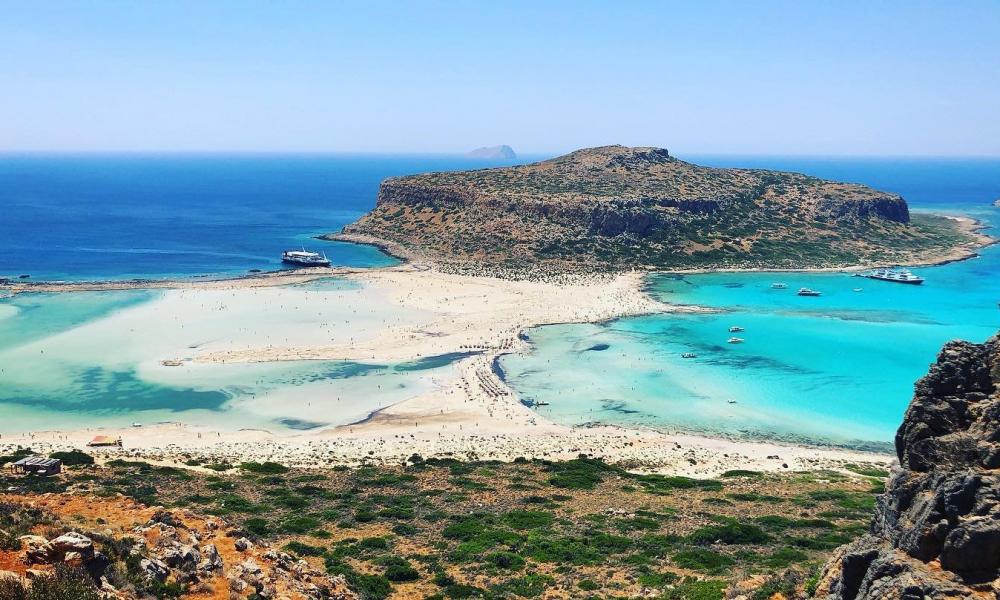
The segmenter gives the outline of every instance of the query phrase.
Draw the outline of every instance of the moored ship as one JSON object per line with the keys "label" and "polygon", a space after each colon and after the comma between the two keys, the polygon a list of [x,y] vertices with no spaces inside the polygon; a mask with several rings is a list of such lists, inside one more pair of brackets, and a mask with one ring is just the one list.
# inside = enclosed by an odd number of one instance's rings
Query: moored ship
{"label": "moored ship", "polygon": [[883,268],[856,274],[858,276],[883,281],[915,285],[923,284],[924,279],[905,269],[889,269]]}
{"label": "moored ship", "polygon": [[316,267],[324,267],[332,265],[330,260],[323,254],[303,250],[287,250],[282,253],[282,262],[299,266]]}

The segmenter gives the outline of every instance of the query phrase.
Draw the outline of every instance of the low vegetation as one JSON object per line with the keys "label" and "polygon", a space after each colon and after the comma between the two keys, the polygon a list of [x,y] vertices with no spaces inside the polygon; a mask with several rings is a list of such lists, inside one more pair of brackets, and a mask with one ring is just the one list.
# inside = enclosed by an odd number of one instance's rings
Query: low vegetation
{"label": "low vegetation", "polygon": [[[850,465],[851,474],[825,472],[776,475],[737,470],[711,480],[655,475],[636,475],[587,456],[564,462],[518,460],[508,464],[413,457],[405,465],[309,470],[291,469],[275,463],[245,463],[211,473],[118,459],[97,467],[78,455],[64,475],[46,479],[3,476],[0,485],[23,497],[40,491],[93,494],[110,499],[122,494],[146,503],[223,517],[229,525],[228,537],[243,537],[281,549],[343,579],[362,598],[418,597],[439,598],[534,598],[549,593],[574,597],[609,598],[720,599],[728,585],[753,577],[770,591],[803,593],[830,551],[864,531],[873,501],[872,468]],[[0,551],[16,548],[18,535],[50,526],[53,516],[34,511],[23,501],[0,505]],[[54,571],[46,588],[78,590],[79,574]],[[0,591],[0,598],[63,598],[68,591],[39,596]]]}

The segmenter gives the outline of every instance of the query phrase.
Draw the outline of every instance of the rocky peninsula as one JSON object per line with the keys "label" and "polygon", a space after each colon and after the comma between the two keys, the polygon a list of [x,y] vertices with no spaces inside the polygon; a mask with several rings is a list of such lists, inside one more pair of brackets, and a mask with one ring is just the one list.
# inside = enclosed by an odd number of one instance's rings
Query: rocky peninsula
{"label": "rocky peninsula", "polygon": [[829,181],[801,174],[754,169],[725,169],[700,166],[674,158],[666,149],[608,146],[581,150],[538,163],[510,167],[387,178],[381,185],[375,209],[330,239],[375,243],[396,253],[453,269],[492,267],[587,271],[641,269],[740,268],[829,268],[882,263],[919,264],[965,255],[983,241],[962,221],[924,214],[911,214],[903,197],[862,185]]}

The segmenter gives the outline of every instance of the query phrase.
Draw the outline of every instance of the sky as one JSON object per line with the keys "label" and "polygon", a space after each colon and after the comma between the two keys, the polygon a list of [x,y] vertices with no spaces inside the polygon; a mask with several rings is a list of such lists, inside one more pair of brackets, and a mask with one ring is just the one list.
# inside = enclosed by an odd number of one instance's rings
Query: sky
{"label": "sky", "polygon": [[463,152],[482,145],[510,144],[517,152],[547,154],[612,143],[665,147],[679,154],[931,155],[1000,156],[1000,2],[790,1],[456,1],[169,1],[4,2],[0,16],[0,152],[68,151],[215,152]]}

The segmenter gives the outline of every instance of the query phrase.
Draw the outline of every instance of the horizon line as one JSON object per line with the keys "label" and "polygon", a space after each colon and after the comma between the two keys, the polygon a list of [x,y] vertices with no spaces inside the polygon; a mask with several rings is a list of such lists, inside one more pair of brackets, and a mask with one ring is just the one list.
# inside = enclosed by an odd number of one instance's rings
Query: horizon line
{"label": "horizon line", "polygon": [[[599,146],[590,146],[569,150],[516,152],[516,159],[496,159],[467,156],[470,151],[354,150],[199,150],[187,149],[165,150],[75,150],[71,149],[57,150],[0,150],[0,157],[23,156],[159,156],[167,155],[208,156],[231,156],[235,155],[258,156],[395,156],[465,158],[472,160],[507,162],[525,157],[558,157],[575,151]],[[677,158],[682,156],[699,157],[782,158],[860,158],[883,159],[982,159],[993,160],[1000,159],[1000,154],[927,154],[861,153],[857,154],[837,153],[802,153],[697,151],[676,153],[670,150],[670,156]]]}

